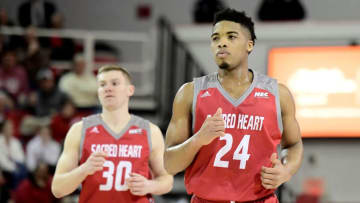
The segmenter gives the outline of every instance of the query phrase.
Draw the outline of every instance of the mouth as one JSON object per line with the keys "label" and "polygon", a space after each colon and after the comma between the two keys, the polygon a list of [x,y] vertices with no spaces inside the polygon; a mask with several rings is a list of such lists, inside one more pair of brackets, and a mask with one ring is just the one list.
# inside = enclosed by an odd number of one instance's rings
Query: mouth
{"label": "mouth", "polygon": [[224,50],[221,50],[217,52],[216,55],[218,58],[224,58],[228,56],[229,54],[230,56],[230,53]]}

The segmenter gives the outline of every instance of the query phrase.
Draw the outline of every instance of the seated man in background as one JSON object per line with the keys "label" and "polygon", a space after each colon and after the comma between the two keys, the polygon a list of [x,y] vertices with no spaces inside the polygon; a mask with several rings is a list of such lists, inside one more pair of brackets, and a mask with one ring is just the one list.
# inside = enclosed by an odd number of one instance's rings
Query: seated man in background
{"label": "seated man in background", "polygon": [[90,110],[93,108],[98,106],[97,89],[97,82],[96,78],[91,71],[86,71],[86,63],[85,58],[79,54],[75,56],[73,63],[73,70],[67,73],[60,78],[59,82],[59,86],[60,90],[67,94],[71,99],[74,103],[77,109],[82,110]]}

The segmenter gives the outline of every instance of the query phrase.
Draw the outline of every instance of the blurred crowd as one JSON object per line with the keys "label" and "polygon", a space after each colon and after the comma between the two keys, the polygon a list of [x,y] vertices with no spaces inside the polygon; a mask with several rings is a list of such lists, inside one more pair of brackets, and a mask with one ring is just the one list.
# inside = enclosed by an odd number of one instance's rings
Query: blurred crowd
{"label": "blurred crowd", "polygon": [[[64,21],[62,14],[58,12],[55,5],[50,2],[39,0],[29,0],[20,5],[18,9],[18,25],[8,18],[6,9],[0,8],[0,30],[2,27],[21,26],[26,30],[24,35],[8,35],[0,34],[0,202],[56,202],[51,192],[51,180],[67,131],[74,122],[79,121],[82,117],[98,111],[97,84],[94,72],[86,70],[86,62],[82,54],[82,47],[72,40],[56,36],[48,37],[37,37],[36,28],[62,29]],[[66,61],[70,65],[70,69],[64,69],[54,66],[52,61]]]}

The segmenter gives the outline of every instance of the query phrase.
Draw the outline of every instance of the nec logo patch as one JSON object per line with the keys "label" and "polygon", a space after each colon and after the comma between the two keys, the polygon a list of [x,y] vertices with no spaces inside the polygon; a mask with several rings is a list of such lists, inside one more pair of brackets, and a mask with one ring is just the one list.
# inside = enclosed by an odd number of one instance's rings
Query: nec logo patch
{"label": "nec logo patch", "polygon": [[129,130],[129,134],[140,134],[142,131],[142,129],[138,128],[140,129],[133,129]]}
{"label": "nec logo patch", "polygon": [[268,92],[255,92],[254,97],[261,98],[269,98]]}

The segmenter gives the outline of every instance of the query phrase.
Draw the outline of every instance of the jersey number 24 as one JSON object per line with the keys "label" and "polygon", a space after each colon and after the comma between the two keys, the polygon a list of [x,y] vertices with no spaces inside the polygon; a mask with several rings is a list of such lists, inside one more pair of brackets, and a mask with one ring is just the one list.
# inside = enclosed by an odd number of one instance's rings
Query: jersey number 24
{"label": "jersey number 24", "polygon": [[[250,135],[244,135],[244,136],[234,152],[233,157],[234,160],[240,160],[240,169],[245,169],[246,167],[246,163],[248,160],[250,156],[250,154],[248,154],[248,148],[250,140]],[[231,134],[227,133],[224,136],[219,138],[221,140],[225,140],[226,142],[224,146],[217,152],[214,162],[214,167],[217,167],[228,168],[229,164],[229,161],[225,161],[220,159],[231,150],[233,143],[233,138]]]}

